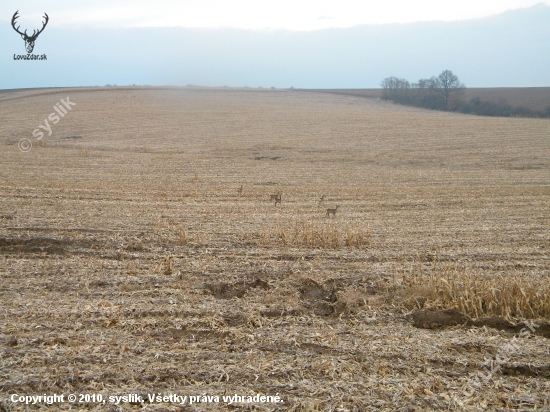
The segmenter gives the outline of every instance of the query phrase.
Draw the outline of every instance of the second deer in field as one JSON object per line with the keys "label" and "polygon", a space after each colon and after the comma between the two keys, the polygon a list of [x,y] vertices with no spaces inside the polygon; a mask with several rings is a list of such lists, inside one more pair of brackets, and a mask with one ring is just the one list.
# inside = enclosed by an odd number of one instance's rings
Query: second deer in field
{"label": "second deer in field", "polygon": [[242,194],[243,189],[243,185],[241,185],[240,188],[237,189],[238,195],[239,196],[243,195]]}
{"label": "second deer in field", "polygon": [[274,194],[270,195],[270,200],[274,200],[275,204],[275,207],[278,204],[282,204],[282,193],[280,192],[276,193],[278,194]]}
{"label": "second deer in field", "polygon": [[326,214],[327,217],[331,215],[335,216],[339,206],[338,204],[335,208],[328,208]]}

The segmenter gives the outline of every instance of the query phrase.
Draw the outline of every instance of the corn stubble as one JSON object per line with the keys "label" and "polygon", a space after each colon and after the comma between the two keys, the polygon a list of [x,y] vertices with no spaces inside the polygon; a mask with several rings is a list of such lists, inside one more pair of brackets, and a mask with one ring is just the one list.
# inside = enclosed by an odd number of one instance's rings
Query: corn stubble
{"label": "corn stubble", "polygon": [[310,222],[303,220],[297,220],[293,225],[288,228],[282,227],[275,227],[265,230],[260,233],[259,240],[260,245],[265,246],[290,246],[324,248],[359,247],[368,247],[371,242],[371,235],[368,230],[357,226],[357,224],[325,222]]}
{"label": "corn stubble", "polygon": [[[237,405],[242,409],[301,411],[483,410],[545,410],[549,409],[548,339],[537,335],[516,339],[519,347],[488,381],[483,381],[470,392],[464,390],[487,360],[511,342],[514,334],[489,328],[416,329],[404,317],[417,308],[456,308],[471,317],[497,316],[518,320],[549,319],[550,121],[541,119],[483,118],[402,107],[379,101],[354,97],[271,89],[135,88],[8,91],[0,95],[0,196],[0,410],[20,410],[5,394],[82,393],[145,393],[281,395],[285,402],[278,405]],[[27,153],[18,152],[17,141],[28,136],[56,101],[67,96],[78,105],[53,130],[53,134]],[[195,411],[228,410],[222,404],[195,404]],[[80,410],[108,410],[102,404],[71,405]],[[146,410],[178,410],[178,405],[145,405]],[[275,206],[269,195],[282,192],[282,203]],[[138,405],[121,404],[118,410],[135,410]],[[335,217],[325,214],[339,204]]]}
{"label": "corn stubble", "polygon": [[508,319],[550,319],[550,284],[546,278],[530,274],[518,273],[513,276],[502,274],[487,274],[476,272],[466,268],[449,266],[441,268],[436,266],[428,273],[421,271],[412,273],[402,280],[405,286],[404,295],[416,297],[412,301],[421,301],[423,307],[431,307],[443,309],[455,308],[472,317],[476,318],[490,316],[496,316]]}

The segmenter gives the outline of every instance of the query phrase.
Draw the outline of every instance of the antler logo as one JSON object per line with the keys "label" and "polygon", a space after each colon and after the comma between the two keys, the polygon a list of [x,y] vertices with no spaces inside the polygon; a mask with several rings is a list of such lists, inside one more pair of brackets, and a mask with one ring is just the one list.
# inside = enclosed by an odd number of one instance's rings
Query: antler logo
{"label": "antler logo", "polygon": [[34,30],[32,35],[30,36],[27,35],[27,29],[25,32],[21,32],[19,29],[20,26],[16,27],[15,28],[16,20],[18,17],[18,11],[16,11],[12,19],[12,26],[17,33],[19,33],[25,42],[25,46],[28,53],[32,53],[34,48],[35,42],[40,33],[44,30],[49,20],[48,14],[44,13],[45,22],[43,23],[43,27],[39,30]]}

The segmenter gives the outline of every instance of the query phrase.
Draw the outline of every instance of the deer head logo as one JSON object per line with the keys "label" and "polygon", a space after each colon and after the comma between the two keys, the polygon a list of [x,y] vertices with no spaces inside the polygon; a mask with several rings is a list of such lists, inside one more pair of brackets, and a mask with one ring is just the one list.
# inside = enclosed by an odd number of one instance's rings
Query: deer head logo
{"label": "deer head logo", "polygon": [[39,30],[34,30],[31,36],[27,35],[27,29],[25,32],[21,32],[19,29],[20,26],[15,27],[16,21],[18,17],[18,11],[16,11],[12,19],[12,26],[17,33],[19,33],[25,42],[25,46],[28,54],[33,52],[34,46],[36,40],[39,34],[43,31],[47,24],[49,20],[48,14],[44,13],[45,22],[43,23],[43,27]]}

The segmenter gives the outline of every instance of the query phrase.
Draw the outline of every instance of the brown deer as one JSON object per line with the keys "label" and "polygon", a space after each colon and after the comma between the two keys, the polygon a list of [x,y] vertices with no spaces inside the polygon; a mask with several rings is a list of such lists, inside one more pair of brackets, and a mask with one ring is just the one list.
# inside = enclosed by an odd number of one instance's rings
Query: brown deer
{"label": "brown deer", "polygon": [[36,39],[46,26],[49,20],[48,14],[44,13],[45,22],[43,23],[43,27],[39,30],[34,30],[32,35],[30,36],[27,35],[27,30],[24,32],[19,31],[19,25],[17,28],[15,27],[16,21],[18,17],[18,11],[12,16],[12,26],[15,31],[22,37],[25,42],[25,46],[28,53],[32,53]]}
{"label": "brown deer", "polygon": [[327,217],[331,215],[335,216],[339,206],[338,204],[335,208],[328,208],[326,214]]}
{"label": "brown deer", "polygon": [[278,204],[282,204],[282,193],[280,192],[276,193],[278,194],[274,194],[270,195],[270,200],[274,200],[275,207]]}
{"label": "brown deer", "polygon": [[325,198],[325,195],[322,195],[319,199],[319,204],[320,206],[323,202]]}
{"label": "brown deer", "polygon": [[241,196],[242,194],[243,189],[243,185],[241,185],[240,188],[237,189],[238,195]]}

